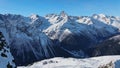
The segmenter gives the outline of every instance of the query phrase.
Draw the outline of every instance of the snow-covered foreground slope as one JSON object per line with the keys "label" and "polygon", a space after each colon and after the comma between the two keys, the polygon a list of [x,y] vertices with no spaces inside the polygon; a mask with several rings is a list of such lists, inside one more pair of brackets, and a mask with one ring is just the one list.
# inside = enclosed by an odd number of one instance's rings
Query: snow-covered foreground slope
{"label": "snow-covered foreground slope", "polygon": [[15,65],[13,57],[10,52],[10,50],[7,44],[6,43],[5,39],[1,31],[0,33],[0,68],[15,68]]}
{"label": "snow-covered foreground slope", "polygon": [[30,65],[26,67],[17,67],[20,68],[120,68],[120,55],[115,55],[117,56],[105,56],[97,57],[82,59],[68,58],[61,58],[59,57],[51,59],[41,61],[41,62],[34,63],[33,65]]}

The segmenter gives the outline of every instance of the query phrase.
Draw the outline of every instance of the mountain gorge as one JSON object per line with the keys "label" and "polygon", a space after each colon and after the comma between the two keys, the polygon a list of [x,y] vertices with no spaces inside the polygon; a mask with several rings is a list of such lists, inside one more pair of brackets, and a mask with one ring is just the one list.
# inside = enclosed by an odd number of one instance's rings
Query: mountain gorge
{"label": "mountain gorge", "polygon": [[[106,44],[107,41],[110,41],[109,38],[111,38],[116,35],[119,35],[120,23],[120,18],[118,17],[113,16],[109,16],[102,14],[94,14],[91,16],[71,16],[66,13],[63,11],[59,14],[49,14],[43,17],[38,15],[36,15],[34,14],[29,17],[25,17],[21,15],[7,14],[0,14],[0,30],[4,35],[8,44],[9,44],[10,48],[10,50],[15,60],[15,62],[18,66],[27,65],[36,61],[54,57],[74,57],[81,58],[93,56],[104,55],[108,55],[111,54],[110,51],[103,48],[109,47],[108,44],[112,46],[114,46],[115,45],[111,43]],[[116,49],[114,49],[112,53],[114,54],[118,54],[120,53],[116,53]],[[107,51],[107,53],[102,53],[102,49],[104,49],[104,51],[105,52]],[[97,54],[97,52],[100,52],[100,54]],[[117,52],[119,52],[118,49]],[[115,47],[111,48],[112,49]]]}

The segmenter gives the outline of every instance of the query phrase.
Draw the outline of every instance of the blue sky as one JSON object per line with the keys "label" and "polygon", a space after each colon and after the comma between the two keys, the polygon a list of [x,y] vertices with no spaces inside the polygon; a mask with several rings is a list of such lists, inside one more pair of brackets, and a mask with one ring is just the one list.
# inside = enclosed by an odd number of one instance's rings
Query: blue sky
{"label": "blue sky", "polygon": [[120,0],[0,0],[0,14],[10,13],[15,14],[21,14],[25,16],[28,16],[32,14],[40,14],[38,15],[43,16],[50,13],[61,13],[59,12],[64,11],[70,15],[80,16],[82,15],[86,15],[99,14],[101,13],[109,15],[120,16]]}

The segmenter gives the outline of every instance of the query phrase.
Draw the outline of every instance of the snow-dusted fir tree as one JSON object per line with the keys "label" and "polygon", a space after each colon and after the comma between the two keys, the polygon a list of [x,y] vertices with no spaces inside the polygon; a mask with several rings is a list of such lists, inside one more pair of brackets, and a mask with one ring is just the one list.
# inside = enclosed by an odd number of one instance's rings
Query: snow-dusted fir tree
{"label": "snow-dusted fir tree", "polygon": [[4,37],[1,31],[0,33],[0,68],[15,68],[16,67],[14,61],[13,57],[10,52],[9,46],[7,45]]}

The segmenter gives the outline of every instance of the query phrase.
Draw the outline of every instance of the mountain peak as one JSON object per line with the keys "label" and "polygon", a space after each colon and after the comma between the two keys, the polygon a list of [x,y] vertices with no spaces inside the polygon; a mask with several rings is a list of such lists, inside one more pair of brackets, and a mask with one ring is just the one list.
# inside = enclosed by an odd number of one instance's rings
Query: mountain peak
{"label": "mountain peak", "polygon": [[29,17],[32,19],[38,19],[39,15],[35,14],[33,14]]}
{"label": "mountain peak", "polygon": [[61,11],[60,14],[61,17],[66,17],[67,15],[68,14],[64,11]]}
{"label": "mountain peak", "polygon": [[101,17],[106,17],[106,15],[104,14],[97,14]]}
{"label": "mountain peak", "polygon": [[98,18],[102,18],[107,16],[104,14],[93,14],[92,17],[96,18],[97,19]]}

